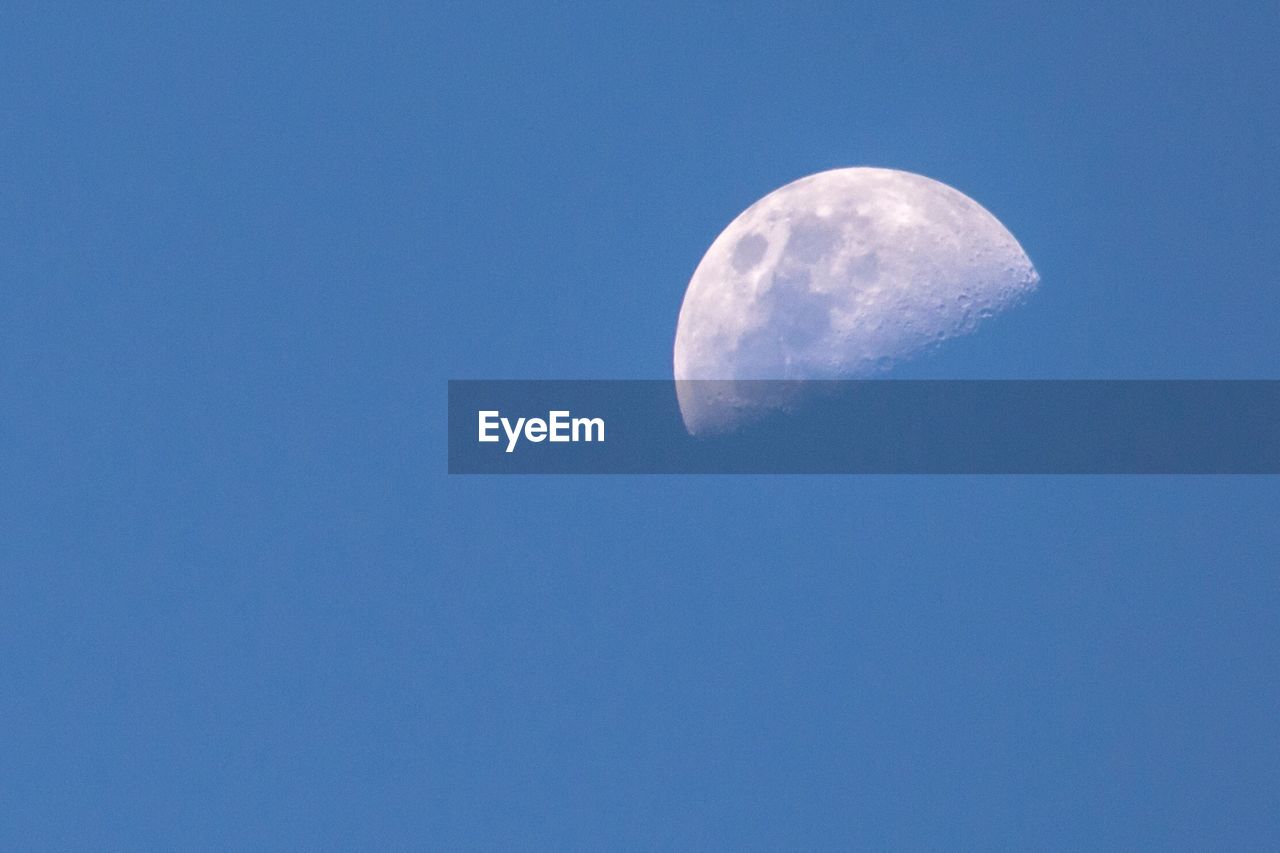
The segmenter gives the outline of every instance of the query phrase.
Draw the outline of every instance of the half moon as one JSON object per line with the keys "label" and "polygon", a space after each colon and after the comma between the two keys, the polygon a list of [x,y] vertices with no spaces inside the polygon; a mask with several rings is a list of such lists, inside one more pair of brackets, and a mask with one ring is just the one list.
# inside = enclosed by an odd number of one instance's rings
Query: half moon
{"label": "half moon", "polygon": [[1039,275],[1012,233],[978,203],[943,183],[916,174],[884,168],[857,167],[825,171],[792,182],[757,201],[724,229],[702,258],[688,286],[679,317],[674,350],[674,371],[682,416],[691,434],[729,429],[753,401],[725,399],[725,385],[684,380],[829,379],[871,377],[947,339],[973,332],[982,321],[1014,305],[1038,286]]}

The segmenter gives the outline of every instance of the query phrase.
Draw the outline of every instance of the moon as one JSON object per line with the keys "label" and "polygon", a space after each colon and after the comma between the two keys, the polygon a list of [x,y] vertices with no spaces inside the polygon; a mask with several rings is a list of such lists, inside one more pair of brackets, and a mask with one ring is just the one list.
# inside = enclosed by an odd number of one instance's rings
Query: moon
{"label": "moon", "polygon": [[731,430],[749,409],[775,406],[778,401],[744,398],[747,386],[687,380],[822,379],[863,378],[878,375],[948,339],[973,332],[984,321],[1018,303],[1038,286],[1039,275],[1014,236],[981,205],[950,186],[917,174],[885,168],[855,167],[826,171],[796,180],[766,195],[735,218],[714,241],[692,275],[680,311],[674,347],[674,373],[682,416],[692,435]]}

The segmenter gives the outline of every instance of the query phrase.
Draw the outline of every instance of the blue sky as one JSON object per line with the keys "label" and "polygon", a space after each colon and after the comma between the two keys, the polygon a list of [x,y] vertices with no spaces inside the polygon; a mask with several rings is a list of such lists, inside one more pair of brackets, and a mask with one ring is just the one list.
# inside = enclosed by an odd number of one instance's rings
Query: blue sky
{"label": "blue sky", "polygon": [[1278,485],[1273,478],[450,478],[444,475],[446,378],[665,378],[683,289],[706,246],[739,211],[772,188],[823,168],[869,164],[917,171],[957,187],[993,212],[1025,246],[1044,282],[1028,304],[899,374],[935,377],[1275,377],[1280,344],[1277,12],[1273,4],[1055,4],[768,5],[715,3],[612,6],[440,4],[110,7],[13,3],[0,13],[0,431],[0,765],[0,846],[17,849],[1137,849],[1272,848],[1280,835]]}

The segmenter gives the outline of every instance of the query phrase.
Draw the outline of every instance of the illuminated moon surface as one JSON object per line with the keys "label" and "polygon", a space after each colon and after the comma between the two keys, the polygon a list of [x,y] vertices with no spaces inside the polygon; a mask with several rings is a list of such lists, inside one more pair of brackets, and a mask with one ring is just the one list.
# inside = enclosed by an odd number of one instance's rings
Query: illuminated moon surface
{"label": "illuminated moon surface", "polygon": [[743,410],[760,401],[726,398],[723,388],[733,383],[684,383],[680,380],[827,379],[871,377],[950,338],[972,332],[984,320],[1012,306],[1037,286],[1040,276],[1011,232],[979,204],[946,184],[918,175],[890,169],[859,167],[826,171],[797,180],[760,199],[726,227],[704,255],[690,282],[680,312],[674,350],[674,371],[683,419],[692,434],[730,430]]}

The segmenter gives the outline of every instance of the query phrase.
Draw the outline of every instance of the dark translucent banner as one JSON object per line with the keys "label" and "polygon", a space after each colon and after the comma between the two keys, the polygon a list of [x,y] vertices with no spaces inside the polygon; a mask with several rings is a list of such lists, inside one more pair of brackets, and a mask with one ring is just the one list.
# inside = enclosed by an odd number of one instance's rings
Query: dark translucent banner
{"label": "dark translucent banner", "polygon": [[454,381],[448,383],[448,470],[455,474],[791,474],[1280,474],[1280,381],[682,381]]}

